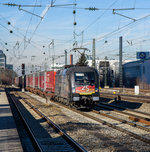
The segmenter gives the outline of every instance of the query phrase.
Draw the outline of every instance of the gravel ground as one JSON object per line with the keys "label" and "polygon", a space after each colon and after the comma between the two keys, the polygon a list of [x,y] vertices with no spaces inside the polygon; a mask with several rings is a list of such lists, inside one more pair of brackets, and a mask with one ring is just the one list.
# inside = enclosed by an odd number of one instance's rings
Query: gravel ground
{"label": "gravel ground", "polygon": [[[66,131],[71,137],[87,149],[88,151],[93,152],[99,152],[103,151],[110,152],[116,151],[120,152],[121,151],[129,151],[144,152],[142,151],[149,152],[150,148],[149,144],[147,144],[121,132],[101,124],[97,122],[87,118],[65,108],[59,106],[54,103],[46,104],[45,105],[46,100],[38,96],[33,96],[37,98],[37,99],[41,101],[41,102],[32,101],[33,104],[41,111],[53,121]],[[144,134],[140,133],[138,133],[142,136]],[[102,119],[106,120],[106,117]],[[119,126],[120,124],[119,123],[117,122]],[[149,134],[147,135],[145,136],[149,136]]]}

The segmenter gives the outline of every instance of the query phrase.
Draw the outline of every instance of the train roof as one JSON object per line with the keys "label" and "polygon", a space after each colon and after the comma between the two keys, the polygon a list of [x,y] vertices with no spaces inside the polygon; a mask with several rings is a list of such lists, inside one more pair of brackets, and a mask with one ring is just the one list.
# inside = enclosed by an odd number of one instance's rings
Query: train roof
{"label": "train roof", "polygon": [[87,66],[72,65],[68,65],[64,66],[64,68],[58,71],[57,70],[57,74],[61,75],[65,75],[70,74],[76,72],[96,72],[97,74],[97,70],[95,68]]}
{"label": "train roof", "polygon": [[77,67],[90,67],[87,65],[64,65],[63,67],[64,69],[68,68]]}

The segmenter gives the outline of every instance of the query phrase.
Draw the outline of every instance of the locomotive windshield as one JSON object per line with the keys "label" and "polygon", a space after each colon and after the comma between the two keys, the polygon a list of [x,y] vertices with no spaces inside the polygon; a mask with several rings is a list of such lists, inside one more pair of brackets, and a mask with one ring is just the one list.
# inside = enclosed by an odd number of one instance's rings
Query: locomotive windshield
{"label": "locomotive windshield", "polygon": [[75,73],[75,83],[78,83],[76,84],[81,83],[84,84],[82,83],[87,84],[94,84],[95,82],[95,77],[94,72],[77,72],[79,73]]}

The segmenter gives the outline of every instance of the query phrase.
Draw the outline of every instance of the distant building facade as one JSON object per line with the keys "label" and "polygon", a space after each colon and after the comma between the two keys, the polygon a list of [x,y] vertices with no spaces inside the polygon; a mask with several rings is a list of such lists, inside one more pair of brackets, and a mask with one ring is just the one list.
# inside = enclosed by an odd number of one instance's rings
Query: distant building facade
{"label": "distant building facade", "polygon": [[6,64],[6,59],[7,59],[5,54],[4,54],[2,50],[0,50],[0,68],[4,69],[13,70],[13,65],[11,64]]}
{"label": "distant building facade", "polygon": [[124,80],[124,85],[127,87],[135,87],[133,86],[138,85],[141,87],[139,88],[146,89],[150,89],[150,59],[148,60],[140,60],[124,64],[123,66]]}
{"label": "distant building facade", "polygon": [[[103,59],[105,60],[100,60],[96,59],[96,67],[99,73],[100,79],[100,86],[103,87],[107,86],[112,87],[119,87],[119,61],[117,60],[110,60],[106,59],[108,60]],[[91,66],[92,66],[92,59],[88,59],[90,60],[86,60],[88,61],[88,65]],[[123,65],[124,64],[132,61],[130,60],[127,60],[123,61]]]}
{"label": "distant building facade", "polygon": [[11,70],[13,70],[13,65],[11,64],[6,64],[6,69]]}
{"label": "distant building facade", "polygon": [[6,55],[2,52],[4,51],[0,50],[0,68],[1,68],[5,69],[6,67]]}

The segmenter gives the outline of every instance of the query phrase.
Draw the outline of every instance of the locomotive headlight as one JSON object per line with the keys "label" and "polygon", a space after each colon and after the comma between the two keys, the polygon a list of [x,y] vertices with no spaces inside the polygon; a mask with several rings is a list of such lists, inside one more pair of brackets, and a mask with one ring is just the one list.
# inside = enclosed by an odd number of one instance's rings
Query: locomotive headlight
{"label": "locomotive headlight", "polygon": [[98,97],[93,97],[93,101],[99,101],[99,97],[97,96]]}
{"label": "locomotive headlight", "polygon": [[98,92],[98,88],[95,88],[95,92]]}
{"label": "locomotive headlight", "polygon": [[75,88],[73,86],[72,90],[72,93],[75,93]]}

